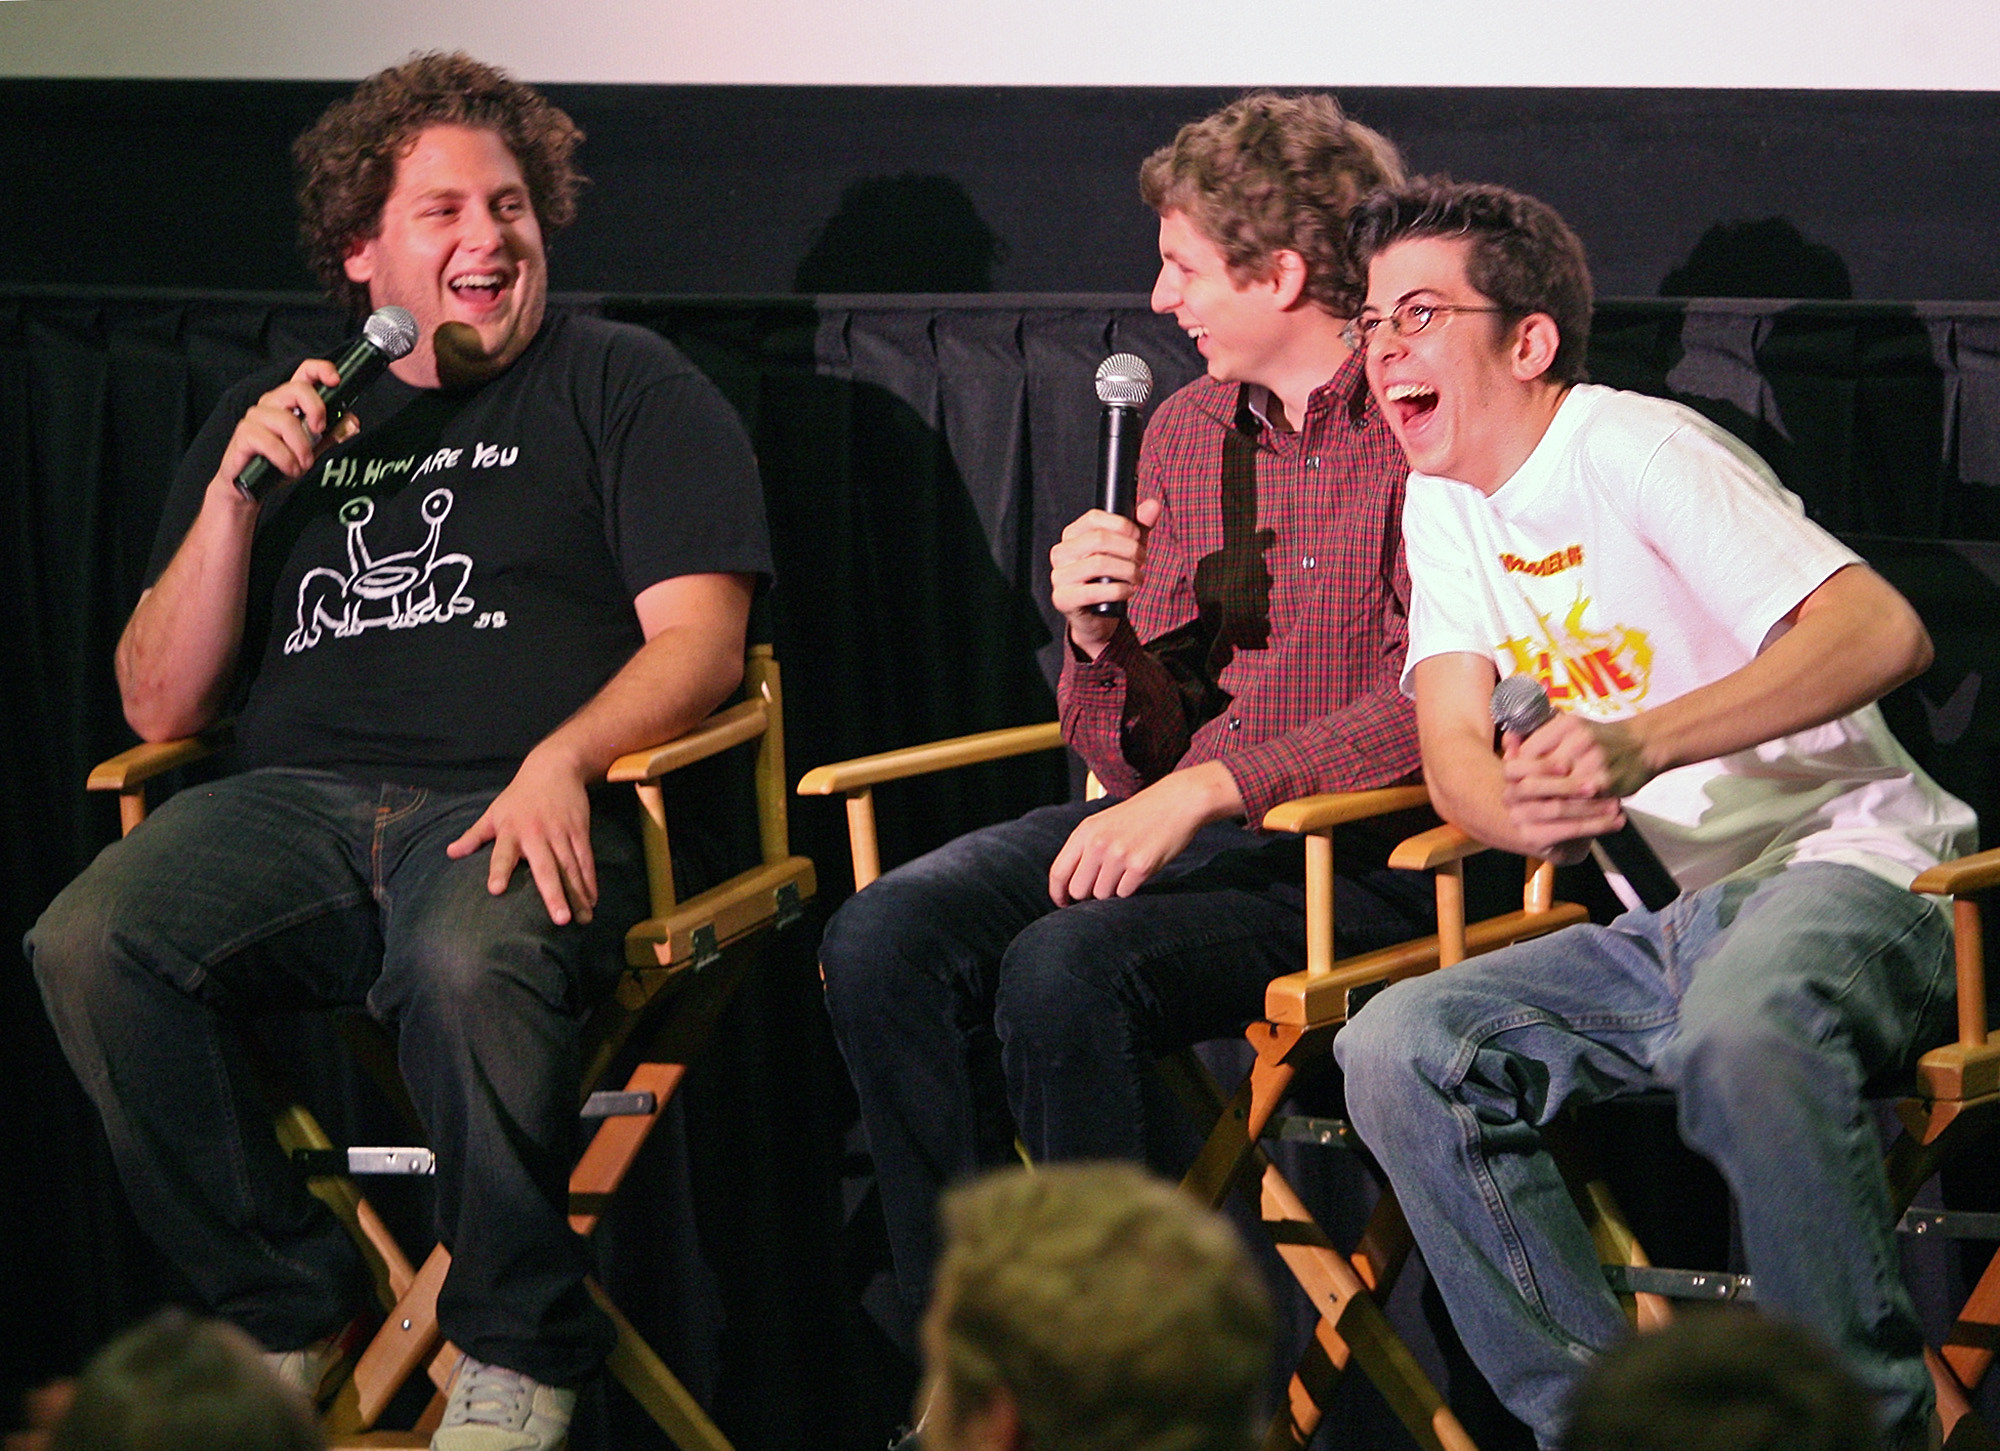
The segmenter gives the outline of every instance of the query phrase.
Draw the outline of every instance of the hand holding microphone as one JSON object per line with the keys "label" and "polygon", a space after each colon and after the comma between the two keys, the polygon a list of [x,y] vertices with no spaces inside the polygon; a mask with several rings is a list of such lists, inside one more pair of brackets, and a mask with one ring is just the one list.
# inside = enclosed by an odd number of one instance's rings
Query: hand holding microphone
{"label": "hand holding microphone", "polygon": [[[1645,839],[1629,820],[1621,827],[1595,838],[1595,842],[1648,909],[1659,911],[1680,896],[1680,889]],[[1556,714],[1541,684],[1530,675],[1515,675],[1498,683],[1490,700],[1490,715],[1497,726],[1525,740]]]}
{"label": "hand holding microphone", "polygon": [[[1131,353],[1118,353],[1104,359],[1095,374],[1095,389],[1103,410],[1099,435],[1097,508],[1110,513],[1132,518],[1136,499],[1136,465],[1143,425],[1140,412],[1149,398],[1154,380],[1147,362]],[[1125,616],[1126,606],[1123,600],[1099,601],[1085,607],[1093,614],[1113,618]]]}
{"label": "hand holding microphone", "polygon": [[[360,335],[349,343],[332,362],[339,382],[315,388],[326,409],[326,428],[328,432],[388,364],[412,352],[420,334],[414,317],[402,307],[386,306],[369,316]],[[234,481],[238,490],[249,500],[255,501],[280,478],[276,466],[261,454],[253,458]]]}

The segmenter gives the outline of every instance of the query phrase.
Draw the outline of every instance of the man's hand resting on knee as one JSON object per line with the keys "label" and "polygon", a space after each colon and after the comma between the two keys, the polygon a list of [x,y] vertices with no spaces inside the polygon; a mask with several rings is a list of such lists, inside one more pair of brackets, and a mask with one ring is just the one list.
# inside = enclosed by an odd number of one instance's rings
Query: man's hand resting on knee
{"label": "man's hand resting on knee", "polygon": [[1243,803],[1232,774],[1218,761],[1173,772],[1124,801],[1088,817],[1076,827],[1053,863],[1049,883],[1050,896],[1060,907],[1084,900],[1129,896],[1184,849],[1203,825],[1242,815]]}
{"label": "man's hand resting on knee", "polygon": [[446,847],[447,855],[460,860],[487,843],[492,843],[488,887],[495,896],[505,891],[518,864],[525,861],[554,924],[590,923],[598,895],[590,828],[590,805],[586,787],[589,770],[546,742],[528,755],[516,775],[467,832]]}

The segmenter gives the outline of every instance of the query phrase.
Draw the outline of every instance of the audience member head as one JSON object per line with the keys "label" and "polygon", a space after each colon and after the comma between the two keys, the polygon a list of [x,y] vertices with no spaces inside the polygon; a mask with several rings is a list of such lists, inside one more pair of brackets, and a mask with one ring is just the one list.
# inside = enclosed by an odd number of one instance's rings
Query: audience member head
{"label": "audience member head", "polygon": [[1264,1288],[1231,1226],[1174,1188],[1130,1166],[1105,1164],[996,1172],[948,1194],[941,1209],[946,1242],[924,1331],[928,1410],[922,1438],[927,1451],[1064,1447],[1069,1451],[1241,1451],[1254,1443],[1254,1413],[1269,1359],[1274,1322]]}
{"label": "audience member head", "polygon": [[1563,1451],[1880,1451],[1869,1397],[1822,1343],[1804,1330],[1772,1317],[1720,1309],[1688,1314],[1663,1330],[1635,1338],[1601,1360],[1578,1389]]}
{"label": "audience member head", "polygon": [[554,233],[574,220],[577,194],[584,180],[572,162],[583,133],[568,116],[529,86],[460,52],[418,55],[369,77],[348,97],[334,104],[294,143],[302,242],[307,262],[330,292],[356,312],[368,310],[368,288],[348,277],[344,263],[354,244],[376,234],[399,162],[425,129],[444,124],[497,132],[517,160],[543,233]]}
{"label": "audience member head", "polygon": [[1145,203],[1159,214],[1180,213],[1221,252],[1238,282],[1269,276],[1276,253],[1289,250],[1301,257],[1306,269],[1304,296],[1337,317],[1351,316],[1359,303],[1360,277],[1350,258],[1344,229],[1349,212],[1367,191],[1402,181],[1403,169],[1396,147],[1381,134],[1346,117],[1334,97],[1319,93],[1290,96],[1261,91],[1246,95],[1208,117],[1182,127],[1172,142],[1150,155],[1140,168],[1140,190]]}
{"label": "audience member head", "polygon": [[48,1451],[319,1451],[326,1444],[310,1408],[301,1396],[272,1376],[256,1343],[235,1327],[168,1309],[117,1337],[93,1359],[77,1382],[70,1407],[51,1435]]}
{"label": "audience member head", "polygon": [[1556,211],[1539,200],[1497,185],[1457,183],[1441,177],[1423,177],[1376,192],[1354,209],[1348,229],[1356,266],[1364,277],[1373,258],[1400,242],[1430,237],[1467,242],[1466,277],[1510,322],[1538,314],[1552,318],[1561,336],[1546,376],[1554,384],[1583,382],[1592,308],[1592,287],[1582,244]]}

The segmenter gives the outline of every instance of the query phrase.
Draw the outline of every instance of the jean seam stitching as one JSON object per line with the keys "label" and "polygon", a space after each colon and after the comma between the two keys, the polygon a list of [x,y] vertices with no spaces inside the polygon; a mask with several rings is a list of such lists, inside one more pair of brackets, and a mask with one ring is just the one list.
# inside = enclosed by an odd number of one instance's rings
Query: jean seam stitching
{"label": "jean seam stitching", "polygon": [[259,923],[252,929],[222,943],[198,961],[190,986],[199,987],[209,980],[216,965],[279,933],[333,911],[356,905],[364,899],[366,894],[351,891],[339,893],[307,903]]}

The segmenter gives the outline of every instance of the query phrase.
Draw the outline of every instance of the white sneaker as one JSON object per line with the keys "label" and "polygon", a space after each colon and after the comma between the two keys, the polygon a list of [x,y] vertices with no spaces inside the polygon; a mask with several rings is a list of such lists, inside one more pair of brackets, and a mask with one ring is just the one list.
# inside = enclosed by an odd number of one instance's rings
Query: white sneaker
{"label": "white sneaker", "polygon": [[564,1444],[576,1401],[575,1390],[548,1386],[521,1372],[477,1360],[463,1355],[454,1373],[442,1422],[430,1441],[431,1451],[558,1451]]}
{"label": "white sneaker", "polygon": [[293,1350],[264,1352],[264,1362],[275,1378],[288,1387],[296,1390],[316,1407],[321,1406],[339,1385],[366,1342],[369,1325],[368,1317],[358,1316],[340,1330],[305,1347]]}

